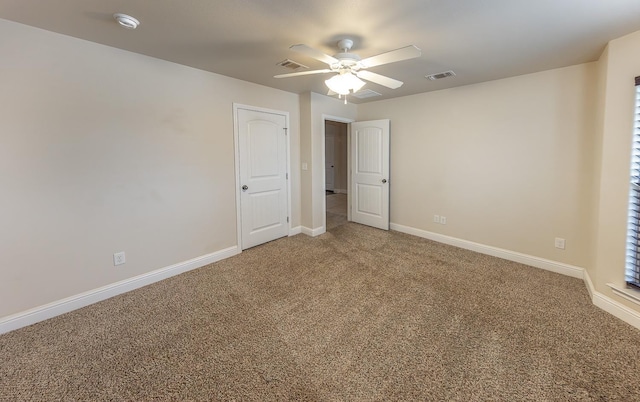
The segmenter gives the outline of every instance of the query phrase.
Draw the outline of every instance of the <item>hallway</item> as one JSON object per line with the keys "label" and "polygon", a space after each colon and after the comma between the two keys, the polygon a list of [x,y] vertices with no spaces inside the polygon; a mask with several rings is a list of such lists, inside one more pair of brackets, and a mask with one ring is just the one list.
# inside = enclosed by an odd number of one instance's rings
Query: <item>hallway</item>
{"label": "hallway", "polygon": [[347,194],[327,192],[326,197],[326,230],[328,231],[347,222]]}

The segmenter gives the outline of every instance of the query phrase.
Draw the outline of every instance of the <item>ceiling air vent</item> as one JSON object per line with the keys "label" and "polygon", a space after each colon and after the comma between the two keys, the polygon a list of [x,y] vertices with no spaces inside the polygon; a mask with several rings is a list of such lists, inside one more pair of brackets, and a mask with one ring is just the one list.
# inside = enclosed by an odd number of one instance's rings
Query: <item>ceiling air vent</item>
{"label": "ceiling air vent", "polygon": [[306,66],[294,61],[289,59],[286,59],[276,64],[278,65],[287,68],[287,69],[296,70],[300,68],[308,69],[309,67]]}
{"label": "ceiling air vent", "polygon": [[449,77],[454,77],[456,74],[451,70],[443,72],[425,76],[425,78],[426,78],[433,81]]}
{"label": "ceiling air vent", "polygon": [[354,93],[352,96],[357,97],[355,98],[363,99],[372,97],[381,96],[381,94],[377,92],[370,89],[364,89]]}

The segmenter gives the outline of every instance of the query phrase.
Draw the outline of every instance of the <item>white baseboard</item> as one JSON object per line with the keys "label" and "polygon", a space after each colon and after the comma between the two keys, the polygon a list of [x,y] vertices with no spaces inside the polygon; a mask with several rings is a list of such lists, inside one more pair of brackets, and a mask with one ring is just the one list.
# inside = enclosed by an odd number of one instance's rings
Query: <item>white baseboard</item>
{"label": "white baseboard", "polygon": [[289,232],[289,236],[293,236],[302,233],[302,227],[300,226],[296,226],[298,227],[294,227],[290,228]]}
{"label": "white baseboard", "polygon": [[603,310],[622,320],[640,330],[640,313],[632,309],[595,290],[595,289],[588,273],[585,269],[584,274],[584,281],[591,298],[593,304]]}
{"label": "white baseboard", "polygon": [[[89,305],[156,282],[236,255],[242,251],[236,245],[222,250],[163,268],[99,288],[5,317],[0,318],[0,335]],[[640,329],[640,313],[627,307],[596,291],[587,271],[582,268],[511,251],[405,226],[391,223],[390,229],[450,245],[548,270],[569,276],[583,279],[592,301],[594,305],[635,327]],[[301,233],[314,237],[326,232],[322,227],[314,229],[298,226],[290,230],[290,235]]]}
{"label": "white baseboard", "polygon": [[583,273],[583,280],[584,282],[590,297],[593,303],[595,289],[587,270],[585,269]]}
{"label": "white baseboard", "polygon": [[593,304],[605,311],[626,322],[636,328],[640,330],[640,314],[633,310],[598,292],[594,292],[594,295],[592,299]]}
{"label": "white baseboard", "polygon": [[302,227],[302,233],[309,236],[314,237],[315,237],[324,233],[325,233],[326,229],[323,227],[321,227],[313,229],[305,227]]}
{"label": "white baseboard", "polygon": [[391,223],[390,228],[397,231],[413,235],[446,244],[462,248],[520,263],[543,269],[576,278],[583,279],[583,268],[533,256],[508,250],[469,241],[427,231],[397,224]]}
{"label": "white baseboard", "polygon": [[0,318],[0,334],[4,333],[36,323],[86,306],[147,285],[230,257],[240,253],[240,249],[237,245],[216,252],[179,263],[144,274],[63,299],[8,316]]}

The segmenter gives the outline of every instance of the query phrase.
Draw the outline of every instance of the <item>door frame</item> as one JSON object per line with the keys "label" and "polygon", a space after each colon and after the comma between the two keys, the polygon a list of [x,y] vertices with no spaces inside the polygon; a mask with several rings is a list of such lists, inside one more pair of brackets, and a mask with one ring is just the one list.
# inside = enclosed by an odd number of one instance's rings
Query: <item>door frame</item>
{"label": "door frame", "polygon": [[[326,174],[325,151],[326,131],[325,129],[327,120],[336,122],[345,123],[347,124],[347,170],[348,174],[347,187],[347,220],[351,221],[351,182],[350,178],[351,174],[351,157],[350,152],[351,148],[350,139],[350,131],[351,133],[350,123],[354,122],[357,120],[348,118],[330,115],[326,114],[322,114],[322,139],[321,143],[322,161],[322,178],[323,188],[326,186]],[[322,197],[323,224],[322,226],[321,233],[326,233],[326,191],[324,191]]]}
{"label": "door frame", "polygon": [[252,111],[282,115],[285,117],[285,124],[287,129],[286,142],[286,169],[288,177],[286,185],[287,195],[288,236],[292,235],[291,227],[292,223],[291,186],[291,170],[290,155],[291,157],[290,147],[291,129],[289,112],[241,104],[237,103],[233,103],[234,148],[235,191],[236,205],[236,230],[237,234],[236,239],[239,252],[242,252],[242,223],[241,204],[240,200],[241,196],[240,189],[241,184],[240,177],[240,159],[239,138],[238,115],[238,110],[243,109]]}

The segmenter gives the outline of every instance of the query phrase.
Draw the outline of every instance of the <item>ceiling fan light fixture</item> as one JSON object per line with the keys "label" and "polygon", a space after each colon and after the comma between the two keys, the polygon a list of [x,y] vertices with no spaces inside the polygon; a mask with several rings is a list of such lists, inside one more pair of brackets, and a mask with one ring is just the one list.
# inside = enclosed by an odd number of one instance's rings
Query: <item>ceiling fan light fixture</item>
{"label": "ceiling fan light fixture", "polygon": [[113,16],[116,21],[123,27],[127,29],[136,29],[140,23],[137,19],[133,17],[126,14],[119,13],[115,13]]}
{"label": "ceiling fan light fixture", "polygon": [[354,75],[350,72],[345,72],[347,73],[338,74],[329,79],[325,81],[325,83],[329,89],[336,93],[340,95],[347,95],[351,93],[354,93],[361,89],[366,83]]}

